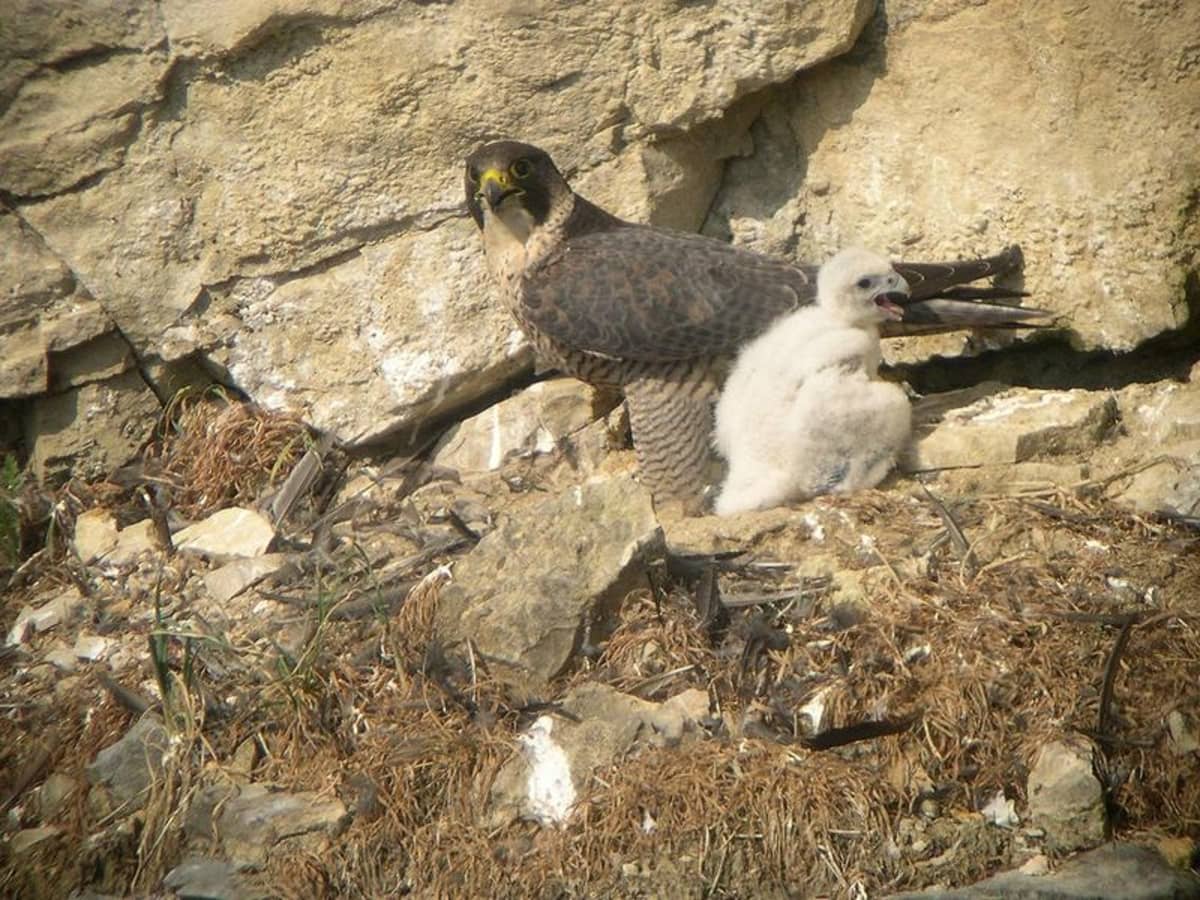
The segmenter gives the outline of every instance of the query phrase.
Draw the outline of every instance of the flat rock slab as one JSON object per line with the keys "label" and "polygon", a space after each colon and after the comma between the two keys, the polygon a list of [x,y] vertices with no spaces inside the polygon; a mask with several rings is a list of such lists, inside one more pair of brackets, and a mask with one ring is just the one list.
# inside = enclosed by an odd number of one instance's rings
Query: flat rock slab
{"label": "flat rock slab", "polygon": [[161,719],[156,714],[147,713],[117,742],[100,751],[86,770],[90,783],[109,789],[114,808],[131,804],[133,808],[140,808],[145,799],[145,793],[155,778],[159,777],[169,738]]}
{"label": "flat rock slab", "polygon": [[236,559],[204,575],[204,584],[210,596],[219,602],[223,602],[233,598],[264,578],[276,572],[288,562],[287,554],[267,554],[263,556]]}
{"label": "flat rock slab", "polygon": [[1027,793],[1033,825],[1045,830],[1047,847],[1052,850],[1069,851],[1096,845],[1104,840],[1106,820],[1102,786],[1093,772],[1094,764],[1092,747],[1082,742],[1054,741],[1041,748],[1028,778]]}
{"label": "flat rock slab", "polygon": [[224,860],[204,857],[191,857],[172,869],[163,879],[163,884],[174,891],[181,898],[204,898],[208,900],[244,900],[249,897],[262,896],[251,891],[245,876],[241,875],[236,866]]}
{"label": "flat rock slab", "polygon": [[202,790],[189,811],[185,825],[185,833],[193,841],[209,838],[217,840],[227,859],[239,870],[256,869],[264,864],[272,847],[281,841],[298,839],[312,849],[320,849],[330,837],[339,833],[349,819],[345,805],[335,799],[325,799],[312,792],[292,793],[272,790],[264,785],[251,784],[243,787],[211,785]]}
{"label": "flat rock slab", "polygon": [[[1010,387],[973,400],[973,392],[960,394],[966,405],[937,411],[941,420],[929,422],[930,404],[918,404],[913,412],[916,424],[913,447],[900,467],[908,471],[961,466],[1010,464],[1069,453],[1085,452],[1093,448],[1110,434],[1118,418],[1117,400],[1111,393],[1079,390],[1045,391]],[[998,386],[992,385],[980,392],[997,391]],[[947,398],[931,398],[944,403]]]}
{"label": "flat rock slab", "polygon": [[232,507],[217,512],[202,521],[182,529],[174,535],[175,546],[180,551],[188,551],[215,557],[256,557],[265,554],[275,535],[275,529],[266,518],[254,510],[238,507]]}
{"label": "flat rock slab", "polygon": [[47,631],[68,620],[83,606],[84,599],[77,588],[72,587],[39,607],[26,606],[21,610],[9,632],[7,640],[9,645],[24,643],[33,635]]}
{"label": "flat rock slab", "polygon": [[663,551],[662,535],[648,493],[629,476],[578,486],[521,510],[488,534],[454,570],[454,582],[443,591],[435,624],[441,640],[451,643],[469,639],[495,675],[520,690],[537,693],[566,668],[590,627],[592,641],[605,634],[608,619],[629,591],[644,580],[646,559]]}
{"label": "flat rock slab", "polygon": [[603,399],[596,389],[575,379],[561,378],[535,384],[511,397],[460,423],[450,430],[435,453],[434,463],[464,472],[479,472],[499,469],[507,459],[522,453],[544,453],[552,451],[560,440],[580,430],[609,410],[603,407]]}
{"label": "flat rock slab", "polygon": [[1155,850],[1130,844],[1111,843],[1076,857],[1051,874],[1039,876],[1007,872],[965,888],[953,890],[932,890],[891,895],[889,900],[1197,900],[1200,896],[1200,877],[1188,872],[1173,868]]}

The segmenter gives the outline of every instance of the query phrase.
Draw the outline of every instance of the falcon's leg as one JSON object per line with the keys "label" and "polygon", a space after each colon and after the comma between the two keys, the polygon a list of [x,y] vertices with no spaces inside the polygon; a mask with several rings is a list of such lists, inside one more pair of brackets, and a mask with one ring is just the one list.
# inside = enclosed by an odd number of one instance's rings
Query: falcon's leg
{"label": "falcon's leg", "polygon": [[683,501],[688,512],[699,512],[704,500],[710,456],[713,422],[712,400],[715,388],[710,375],[704,367],[672,366],[660,372],[642,375],[624,385],[635,447],[642,480],[659,502],[674,500]]}

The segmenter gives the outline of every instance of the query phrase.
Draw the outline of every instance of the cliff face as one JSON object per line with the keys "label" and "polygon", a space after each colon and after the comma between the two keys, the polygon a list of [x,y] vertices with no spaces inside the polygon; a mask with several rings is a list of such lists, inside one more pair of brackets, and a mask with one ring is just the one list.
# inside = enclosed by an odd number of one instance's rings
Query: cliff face
{"label": "cliff face", "polygon": [[[0,266],[6,290],[0,300],[0,393],[20,415],[36,468],[48,475],[86,458],[96,469],[117,463],[141,441],[144,417],[181,385],[216,378],[268,407],[292,410],[343,440],[365,442],[468,405],[531,363],[527,345],[491,296],[472,224],[461,216],[461,158],[480,142],[504,134],[547,146],[583,193],[629,217],[721,234],[760,249],[816,261],[851,241],[910,258],[969,255],[1020,242],[1027,256],[1025,286],[1041,305],[1063,313],[1075,347],[1126,350],[1187,319],[1185,280],[1197,268],[1200,174],[1200,9],[1191,4],[1060,3],[1029,10],[1019,1],[873,4],[864,0],[792,4],[403,3],[344,0],[192,3],[168,1],[131,10],[124,3],[27,3],[11,18],[0,68]],[[960,350],[961,337],[896,348],[898,359]],[[111,408],[126,410],[112,440],[92,440]]]}

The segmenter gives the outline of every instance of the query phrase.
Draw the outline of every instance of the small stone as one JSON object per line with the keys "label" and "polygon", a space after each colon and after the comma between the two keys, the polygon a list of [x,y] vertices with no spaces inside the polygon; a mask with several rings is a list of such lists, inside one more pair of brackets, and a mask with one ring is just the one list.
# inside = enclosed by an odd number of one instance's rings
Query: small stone
{"label": "small stone", "polygon": [[1196,722],[1179,710],[1173,710],[1167,717],[1166,722],[1170,739],[1171,750],[1177,755],[1187,755],[1200,750],[1200,729]]}
{"label": "small stone", "polygon": [[172,869],[163,879],[164,885],[173,890],[180,898],[204,898],[208,900],[239,900],[247,895],[247,887],[236,866],[228,861],[202,857],[191,857]]}
{"label": "small stone", "polygon": [[1057,851],[1069,851],[1097,845],[1104,840],[1106,820],[1102,786],[1094,774],[1092,748],[1083,744],[1058,741],[1043,746],[1028,778],[1027,794],[1032,822],[1045,830],[1046,848]]}
{"label": "small stone", "polygon": [[1032,876],[1042,876],[1047,874],[1050,870],[1049,859],[1043,854],[1037,854],[1026,861],[1016,870],[1022,874]]}
{"label": "small stone", "polygon": [[261,556],[236,559],[204,575],[205,588],[211,597],[218,602],[226,602],[280,569],[287,563],[288,557],[284,554],[268,554]]}
{"label": "small stone", "polygon": [[65,672],[74,672],[77,667],[77,657],[75,651],[63,645],[59,645],[43,655],[43,659],[52,665],[56,668]]}
{"label": "small stone", "polygon": [[85,564],[90,563],[110,552],[117,546],[118,530],[115,518],[111,512],[102,508],[94,508],[86,511],[77,517],[72,545],[77,557]]}
{"label": "small stone", "polygon": [[234,507],[219,511],[206,519],[181,530],[173,537],[177,550],[197,553],[210,556],[227,556],[252,557],[264,555],[275,536],[274,528],[267,519],[256,511],[239,507]]}
{"label": "small stone", "polygon": [[54,825],[48,825],[41,827],[21,830],[12,837],[9,843],[10,852],[15,856],[23,854],[43,842],[60,834],[63,830]]}
{"label": "small stone", "polygon": [[73,652],[77,658],[92,661],[103,659],[108,653],[113,643],[111,639],[96,635],[86,634],[80,634],[77,638]]}
{"label": "small stone", "polygon": [[189,809],[184,832],[192,839],[210,839],[213,834],[219,834],[223,853],[237,868],[261,867],[274,845],[285,839],[290,842],[297,839],[314,849],[321,849],[330,837],[339,833],[349,819],[346,807],[337,799],[324,799],[312,792],[291,793],[271,790],[263,785],[210,785],[202,790]]}
{"label": "small stone", "polygon": [[449,645],[469,639],[488,659],[494,675],[521,691],[539,692],[568,665],[585,637],[598,641],[627,592],[645,581],[648,558],[662,551],[662,536],[648,492],[628,476],[579,486],[525,508],[497,526],[455,567],[453,582],[442,591],[436,621],[438,637]]}
{"label": "small stone", "polygon": [[236,774],[249,777],[258,758],[258,744],[254,738],[247,738],[238,745],[228,765],[229,769]]}
{"label": "small stone", "polygon": [[143,554],[162,549],[157,528],[151,519],[144,519],[119,531],[115,546],[100,558],[105,565],[122,566],[133,563]]}
{"label": "small stone", "polygon": [[55,772],[49,775],[43,783],[38,792],[38,802],[39,814],[43,822],[49,822],[55,819],[63,809],[66,803],[80,788],[79,783],[72,778],[61,773]]}
{"label": "small stone", "polygon": [[31,635],[45,632],[71,618],[83,603],[83,598],[76,587],[71,589],[38,608],[27,606],[22,609],[9,632],[8,639],[9,646],[24,643]]}
{"label": "small stone", "polygon": [[107,788],[116,806],[129,805],[130,810],[140,808],[145,801],[145,793],[153,781],[161,775],[162,759],[170,739],[160,718],[149,711],[117,742],[100,751],[87,769],[88,778],[94,786]]}
{"label": "small stone", "polygon": [[546,453],[554,450],[560,440],[584,428],[604,411],[598,408],[598,393],[595,388],[574,379],[561,378],[537,383],[475,416],[460,423],[449,432],[435,452],[434,464],[465,472],[491,471],[499,469],[512,456],[529,453]]}

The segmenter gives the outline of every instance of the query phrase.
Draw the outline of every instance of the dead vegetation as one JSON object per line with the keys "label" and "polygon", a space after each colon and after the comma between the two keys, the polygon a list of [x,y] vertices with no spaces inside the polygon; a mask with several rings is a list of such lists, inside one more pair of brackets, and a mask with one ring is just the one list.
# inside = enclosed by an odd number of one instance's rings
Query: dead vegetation
{"label": "dead vegetation", "polygon": [[[176,743],[143,811],[130,818],[95,810],[79,794],[57,837],[27,856],[3,859],[0,893],[55,897],[83,884],[102,891],[150,890],[179,859],[187,810],[201,784],[237,777],[342,799],[353,820],[326,848],[280,844],[257,879],[276,896],[849,896],[977,878],[1019,857],[1021,833],[987,824],[977,811],[998,792],[1022,805],[1028,771],[1040,745],[1069,734],[1095,742],[1118,835],[1200,837],[1200,782],[1193,757],[1172,754],[1164,722],[1174,708],[1200,717],[1200,545],[1195,530],[1115,510],[1085,489],[948,501],[894,490],[808,504],[830,532],[820,541],[800,514],[727,554],[697,553],[660,571],[654,589],[629,595],[612,636],[559,685],[560,693],[591,679],[657,701],[698,686],[711,697],[711,719],[679,748],[643,750],[593,775],[567,829],[488,822],[491,782],[535,712],[514,702],[467,648],[442,648],[433,636],[433,614],[449,562],[471,544],[444,540],[459,527],[423,521],[403,492],[361,514],[334,545],[299,546],[302,564],[263,595],[293,598],[264,623],[248,606],[220,620],[198,614],[187,599],[191,569],[177,558],[151,574],[154,591],[133,600],[85,573],[76,574],[114,630],[156,650],[119,680],[136,693],[154,679]],[[0,739],[1,789],[10,821],[37,820],[24,796],[52,770],[85,780],[85,763],[129,728],[132,712],[90,674],[60,679],[10,658],[0,671],[5,737]],[[235,404],[184,403],[151,455],[179,510],[190,516],[258,495],[285,477],[308,444],[299,424]],[[413,551],[384,575],[358,540],[368,524],[394,523]],[[98,501],[137,504],[137,488],[75,488],[73,510]],[[5,603],[6,622],[41,582],[31,568]],[[802,564],[817,554],[837,560],[840,575],[814,577]],[[888,723],[892,733],[861,740],[869,724]]]}

